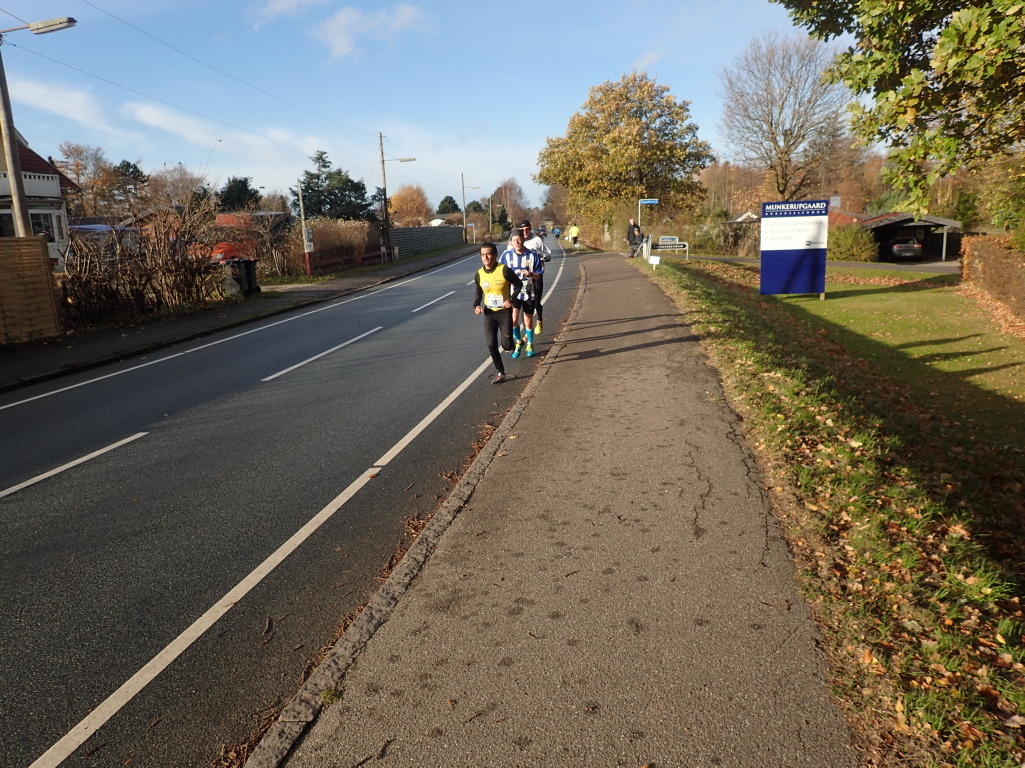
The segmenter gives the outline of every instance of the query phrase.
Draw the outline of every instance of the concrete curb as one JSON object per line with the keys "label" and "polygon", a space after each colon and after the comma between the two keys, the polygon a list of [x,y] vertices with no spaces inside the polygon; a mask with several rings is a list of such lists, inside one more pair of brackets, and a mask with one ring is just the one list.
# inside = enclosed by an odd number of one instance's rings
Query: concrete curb
{"label": "concrete curb", "polygon": [[432,518],[367,606],[346,630],[324,660],[283,710],[245,764],[245,768],[278,768],[288,756],[309,725],[315,721],[323,705],[320,697],[323,692],[337,687],[376,631],[386,622],[401,596],[410,586],[436,547],[437,543],[469,499],[550,369],[550,362],[560,354],[565,344],[561,339],[577,319],[586,285],[581,279],[574,303],[562,333],[557,336],[544,360],[519,398],[494,434],[456,485],[452,493]]}
{"label": "concrete curb", "polygon": [[348,289],[341,289],[332,295],[303,301],[298,299],[293,304],[256,315],[162,341],[145,345],[80,363],[74,364],[46,373],[28,377],[11,382],[0,384],[0,393],[6,392],[117,362],[133,356],[148,353],[205,337],[223,331],[243,326],[288,312],[341,298],[416,274],[469,255],[474,252],[471,250],[464,253],[460,253],[447,260],[424,266],[365,285]]}

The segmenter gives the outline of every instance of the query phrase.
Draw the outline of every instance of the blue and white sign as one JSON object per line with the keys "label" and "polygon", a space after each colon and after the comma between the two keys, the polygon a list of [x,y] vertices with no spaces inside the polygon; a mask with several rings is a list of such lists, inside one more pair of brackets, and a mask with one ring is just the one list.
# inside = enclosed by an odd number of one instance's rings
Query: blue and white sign
{"label": "blue and white sign", "polygon": [[639,199],[639,205],[655,205],[659,204],[659,199]]}
{"label": "blue and white sign", "polygon": [[761,227],[761,269],[760,294],[793,294],[824,293],[828,228],[828,200],[781,202],[763,203]]}

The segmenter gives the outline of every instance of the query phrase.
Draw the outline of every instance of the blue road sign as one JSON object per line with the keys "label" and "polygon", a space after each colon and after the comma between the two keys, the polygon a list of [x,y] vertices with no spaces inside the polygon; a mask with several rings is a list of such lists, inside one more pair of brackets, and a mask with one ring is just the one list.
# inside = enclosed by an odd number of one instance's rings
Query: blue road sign
{"label": "blue road sign", "polygon": [[656,205],[659,203],[659,199],[643,199],[639,200],[639,205]]}

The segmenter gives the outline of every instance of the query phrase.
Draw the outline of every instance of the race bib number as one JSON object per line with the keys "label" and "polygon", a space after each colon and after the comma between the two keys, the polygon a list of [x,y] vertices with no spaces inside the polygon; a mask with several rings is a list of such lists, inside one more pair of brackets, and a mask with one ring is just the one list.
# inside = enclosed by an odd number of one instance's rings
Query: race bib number
{"label": "race bib number", "polygon": [[487,294],[485,297],[485,307],[492,309],[503,309],[505,301],[502,295]]}

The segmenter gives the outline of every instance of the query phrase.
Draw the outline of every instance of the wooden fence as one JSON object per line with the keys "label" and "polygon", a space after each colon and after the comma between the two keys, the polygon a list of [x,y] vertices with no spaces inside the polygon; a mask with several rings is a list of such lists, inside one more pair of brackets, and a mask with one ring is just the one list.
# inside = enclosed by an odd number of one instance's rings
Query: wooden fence
{"label": "wooden fence", "polygon": [[44,237],[0,238],[0,342],[16,342],[60,334],[60,321],[54,290],[47,245]]}

